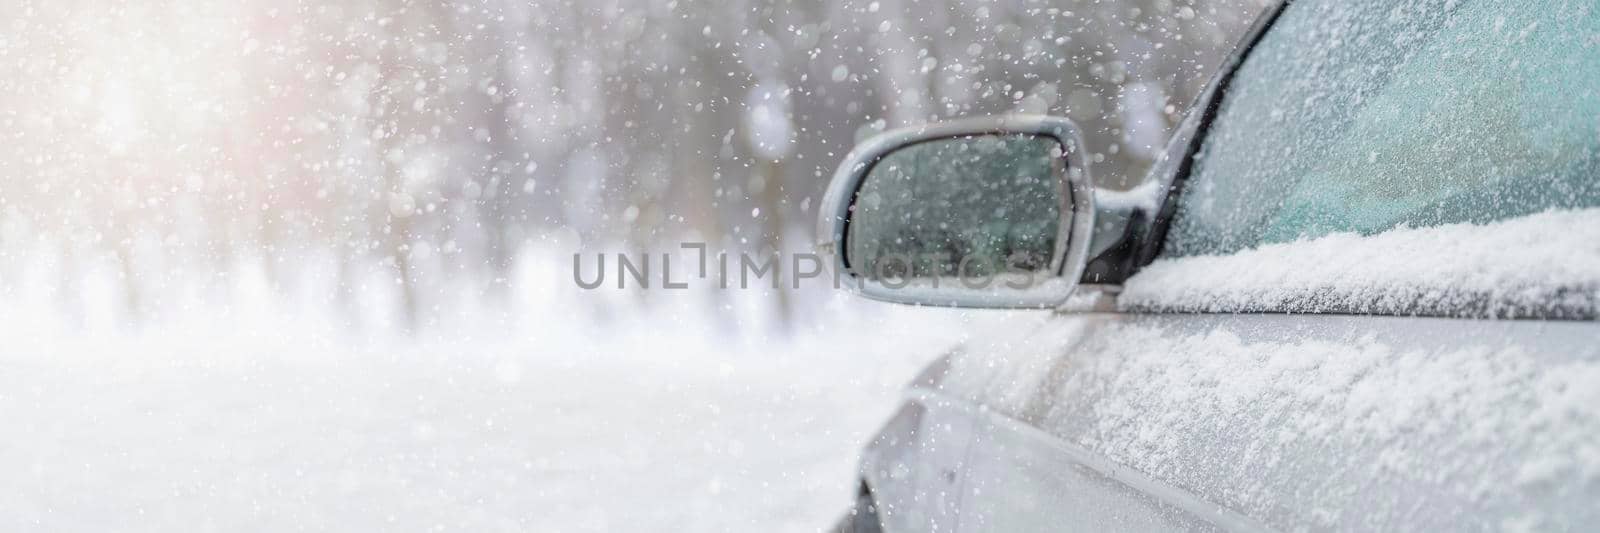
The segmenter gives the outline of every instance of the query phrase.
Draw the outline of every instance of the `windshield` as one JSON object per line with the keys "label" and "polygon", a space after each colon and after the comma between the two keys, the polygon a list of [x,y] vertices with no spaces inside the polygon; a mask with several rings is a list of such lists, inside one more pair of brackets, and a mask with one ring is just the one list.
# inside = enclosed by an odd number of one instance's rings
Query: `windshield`
{"label": "windshield", "polygon": [[1463,222],[1484,223],[1550,210],[1600,206],[1600,23],[1591,1],[1545,0],[1526,2],[1439,0],[1401,3],[1361,1],[1301,1],[1290,5],[1240,68],[1199,154],[1164,250],[1168,256],[1225,254],[1266,244],[1314,238],[1338,232],[1373,234],[1400,227],[1424,227]]}

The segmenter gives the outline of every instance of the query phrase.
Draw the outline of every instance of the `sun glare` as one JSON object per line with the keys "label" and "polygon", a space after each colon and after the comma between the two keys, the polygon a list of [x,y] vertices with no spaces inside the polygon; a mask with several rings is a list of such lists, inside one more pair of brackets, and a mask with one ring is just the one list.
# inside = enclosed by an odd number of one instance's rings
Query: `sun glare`
{"label": "sun glare", "polygon": [[[248,94],[239,90],[238,71],[246,66],[240,53],[242,37],[246,34],[235,7],[126,4],[108,9],[88,6],[51,6],[44,9],[60,12],[40,15],[56,24],[36,24],[25,42],[24,52],[42,53],[53,65],[50,73],[55,79],[36,82],[38,103],[48,106],[56,117],[36,133],[53,141],[49,145],[59,158],[77,161],[100,181],[78,189],[90,193],[136,175],[116,170],[132,163],[149,170],[136,174],[151,180],[207,168],[208,162],[188,159],[185,154],[207,154],[231,135],[225,111],[249,108]],[[26,43],[37,44],[42,50],[27,50]]]}

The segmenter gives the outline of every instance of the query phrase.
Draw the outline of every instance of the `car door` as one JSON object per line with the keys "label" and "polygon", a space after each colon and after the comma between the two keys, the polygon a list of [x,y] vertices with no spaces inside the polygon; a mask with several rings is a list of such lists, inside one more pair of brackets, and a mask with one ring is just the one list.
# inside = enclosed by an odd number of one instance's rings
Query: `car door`
{"label": "car door", "polygon": [[1010,337],[1003,350],[967,352],[949,365],[972,375],[954,395],[971,398],[979,415],[959,508],[963,530],[1579,530],[1600,521],[1600,331],[1600,122],[1600,65],[1592,59],[1600,22],[1593,6],[1554,0],[1535,6],[1494,1],[1347,2],[1304,0],[1286,6],[1241,64],[1206,115],[1187,125],[1166,168],[1175,175],[1163,214],[1137,238],[1154,260],[1129,279],[1099,287],[1110,311],[1058,314],[1047,327]]}

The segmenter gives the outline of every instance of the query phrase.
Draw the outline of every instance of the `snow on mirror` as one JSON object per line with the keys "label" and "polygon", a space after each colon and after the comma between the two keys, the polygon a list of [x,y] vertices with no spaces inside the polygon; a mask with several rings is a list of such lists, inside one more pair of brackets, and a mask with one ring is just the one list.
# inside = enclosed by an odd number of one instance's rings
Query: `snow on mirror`
{"label": "snow on mirror", "polygon": [[1066,238],[1062,230],[1064,197],[1065,151],[1059,140],[1042,135],[1009,133],[972,135],[929,140],[911,144],[887,153],[868,169],[856,194],[844,237],[844,262],[854,276],[889,289],[919,291],[935,300],[959,294],[1001,294],[1029,289],[1052,279]]}
{"label": "snow on mirror", "polygon": [[861,143],[844,158],[825,195],[818,222],[819,248],[832,254],[833,268],[847,287],[864,297],[909,304],[981,308],[1051,308],[1065,303],[1084,271],[1095,214],[1092,182],[1082,156],[1083,141],[1076,125],[1068,118],[1042,115],[1009,115],[964,119],[885,132]]}

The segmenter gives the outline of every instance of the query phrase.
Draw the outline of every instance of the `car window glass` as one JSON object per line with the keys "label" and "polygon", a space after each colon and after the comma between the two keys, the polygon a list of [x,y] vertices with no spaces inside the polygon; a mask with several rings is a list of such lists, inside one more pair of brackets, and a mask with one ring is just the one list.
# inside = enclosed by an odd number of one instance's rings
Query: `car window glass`
{"label": "car window glass", "polygon": [[1385,1],[1299,1],[1289,6],[1239,69],[1200,152],[1163,251],[1170,256],[1229,253],[1263,244],[1313,238],[1337,232],[1378,233],[1392,228],[1493,221],[1552,209],[1600,206],[1600,51],[1600,16],[1591,1],[1549,0],[1516,3],[1490,0]]}

